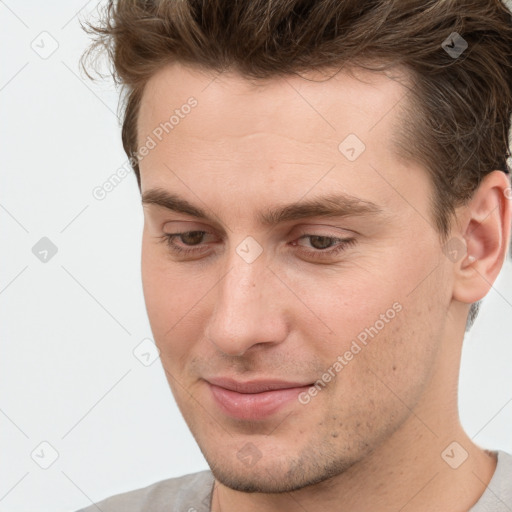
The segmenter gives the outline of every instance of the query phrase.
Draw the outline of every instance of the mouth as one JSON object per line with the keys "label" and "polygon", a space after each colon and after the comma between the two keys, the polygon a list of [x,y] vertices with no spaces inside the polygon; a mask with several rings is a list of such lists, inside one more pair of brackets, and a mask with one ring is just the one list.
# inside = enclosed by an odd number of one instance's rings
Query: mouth
{"label": "mouth", "polygon": [[300,393],[305,391],[314,384],[310,383],[290,382],[278,380],[264,380],[241,382],[226,378],[211,378],[206,381],[211,393],[214,402],[223,413],[231,417],[244,420],[255,420],[264,419],[271,416],[295,400],[298,405],[297,397]]}

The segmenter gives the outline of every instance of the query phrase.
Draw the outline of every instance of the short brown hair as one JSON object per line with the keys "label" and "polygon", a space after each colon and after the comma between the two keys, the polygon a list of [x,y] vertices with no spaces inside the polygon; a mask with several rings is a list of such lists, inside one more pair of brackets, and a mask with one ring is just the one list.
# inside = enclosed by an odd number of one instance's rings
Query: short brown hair
{"label": "short brown hair", "polygon": [[[501,0],[238,0],[110,0],[98,25],[87,23],[82,27],[96,38],[81,59],[87,75],[87,60],[105,48],[112,65],[111,74],[126,90],[122,136],[123,146],[131,162],[140,188],[140,173],[137,157],[137,115],[145,84],[161,68],[174,60],[217,72],[233,70],[250,80],[262,80],[314,70],[333,69],[352,64],[379,72],[397,66],[407,69],[412,80],[411,100],[402,103],[401,118],[402,129],[394,141],[398,155],[422,163],[430,173],[436,195],[431,199],[433,219],[442,241],[446,241],[455,209],[469,200],[485,175],[496,169],[511,173],[506,158],[510,157],[509,138],[512,109],[512,16]],[[468,318],[468,329],[476,315],[479,303],[474,303]]]}

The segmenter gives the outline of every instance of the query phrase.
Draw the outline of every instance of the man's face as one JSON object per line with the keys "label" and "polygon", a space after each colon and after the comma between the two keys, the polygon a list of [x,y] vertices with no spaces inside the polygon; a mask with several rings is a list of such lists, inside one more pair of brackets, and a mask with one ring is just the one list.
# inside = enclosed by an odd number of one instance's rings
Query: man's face
{"label": "man's face", "polygon": [[[147,85],[139,114],[139,145],[150,148],[140,163],[142,196],[172,194],[206,213],[206,219],[146,202],[142,251],[142,275],[148,315],[166,374],[179,408],[218,481],[242,491],[277,492],[294,490],[336,475],[362,459],[408,425],[412,409],[427,408],[438,348],[447,332],[447,311],[451,302],[451,279],[430,214],[431,184],[425,169],[397,158],[390,142],[407,89],[385,76],[359,72],[365,83],[341,72],[329,81],[310,81],[296,76],[254,85],[233,74],[223,73],[216,79],[176,63],[158,72]],[[286,208],[290,204],[318,202],[324,211]],[[260,381],[279,381],[280,390],[261,392]],[[184,233],[171,239],[175,249],[166,243],[165,234]],[[231,390],[238,383],[253,383],[256,387]],[[335,216],[322,215],[333,207],[340,210]]]}

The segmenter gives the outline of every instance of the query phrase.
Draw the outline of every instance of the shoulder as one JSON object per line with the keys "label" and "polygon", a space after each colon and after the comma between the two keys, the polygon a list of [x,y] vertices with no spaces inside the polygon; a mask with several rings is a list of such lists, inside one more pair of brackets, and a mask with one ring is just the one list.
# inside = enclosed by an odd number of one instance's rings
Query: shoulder
{"label": "shoulder", "polygon": [[209,512],[209,504],[214,478],[210,470],[203,471],[160,481],[145,487],[109,497],[77,512],[98,512],[98,508],[103,512],[143,512],[149,510],[153,512],[171,512],[175,511],[186,512]]}
{"label": "shoulder", "polygon": [[490,483],[489,487],[492,487],[495,492],[501,492],[503,497],[508,505],[512,504],[512,454],[499,450],[497,453],[497,469],[493,478]]}
{"label": "shoulder", "polygon": [[512,508],[512,455],[501,450],[493,451],[488,453],[494,453],[497,457],[497,466],[494,474],[481,497],[475,505],[470,510],[470,512],[509,512]]}

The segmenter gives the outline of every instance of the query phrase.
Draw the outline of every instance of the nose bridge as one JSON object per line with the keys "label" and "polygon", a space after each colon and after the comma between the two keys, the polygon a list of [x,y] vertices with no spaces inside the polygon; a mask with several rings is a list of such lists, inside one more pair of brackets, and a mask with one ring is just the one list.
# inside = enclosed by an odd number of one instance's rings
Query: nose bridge
{"label": "nose bridge", "polygon": [[276,279],[266,266],[268,261],[261,252],[255,259],[250,240],[247,245],[243,242],[232,251],[227,262],[228,270],[219,282],[216,288],[214,309],[208,325],[208,337],[216,346],[220,350],[231,355],[241,355],[252,346],[259,343],[280,342],[286,335],[286,323],[278,304],[279,295],[276,286]]}

